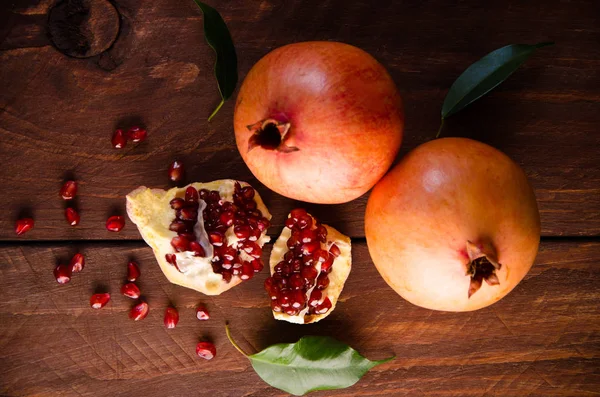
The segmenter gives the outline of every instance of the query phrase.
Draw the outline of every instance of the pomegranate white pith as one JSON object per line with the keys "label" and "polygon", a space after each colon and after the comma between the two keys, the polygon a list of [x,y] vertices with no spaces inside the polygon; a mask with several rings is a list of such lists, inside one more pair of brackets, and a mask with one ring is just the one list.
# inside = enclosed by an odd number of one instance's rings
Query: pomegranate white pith
{"label": "pomegranate white pith", "polygon": [[[233,232],[238,223],[237,214],[235,220],[236,224],[226,226],[219,224],[219,231],[214,231],[214,235],[222,237],[226,244],[214,242],[205,229],[212,221],[203,218],[206,207],[221,209],[223,204],[231,207],[237,182],[233,180],[219,180],[206,183],[194,183],[182,188],[174,188],[167,191],[160,189],[138,188],[127,195],[127,211],[130,218],[137,226],[143,238],[152,248],[162,271],[170,282],[210,295],[218,295],[252,276],[242,274],[251,263],[262,266],[259,258],[264,244],[270,240],[266,234],[271,216],[257,192],[248,200],[254,202],[248,213],[252,213],[252,224],[256,226],[257,215],[261,220],[260,231],[256,228],[247,228],[253,235],[249,238],[239,237]],[[196,222],[193,228],[193,241],[185,235],[171,230],[178,213],[172,206],[172,200],[176,198],[185,199],[187,190],[190,186],[197,191],[218,192],[218,202],[211,204],[211,200],[198,198],[197,218],[188,222]],[[173,242],[182,241],[185,249],[178,252]],[[223,253],[235,255],[235,261],[227,259],[224,264]],[[241,188],[251,186],[244,182],[239,182]],[[234,213],[246,214],[245,210],[240,209]]]}
{"label": "pomegranate white pith", "polygon": [[[329,226],[317,224],[315,219],[303,210],[294,210],[290,215],[282,232],[273,247],[269,262],[272,277],[268,278],[265,283],[265,288],[270,296],[273,314],[276,319],[288,321],[293,323],[304,324],[316,322],[328,316],[334,309],[351,269],[351,239]],[[312,230],[315,234],[319,225],[326,230],[326,236],[315,240],[317,249],[307,248],[313,253],[308,255],[300,254],[303,248],[301,243],[294,249],[290,249],[288,242],[292,236],[292,223],[293,214],[299,211],[304,214],[312,220],[312,226],[303,230]],[[317,277],[311,278],[301,277],[303,268],[314,267]],[[324,288],[318,286],[320,277],[328,279],[328,285]],[[303,285],[294,287],[292,277],[302,281]],[[296,260],[302,263],[299,272],[292,263]],[[281,298],[283,294],[288,294],[289,299],[286,305]],[[322,295],[318,300],[311,301],[311,296],[314,297],[313,293]],[[302,293],[298,298],[294,298],[295,294]],[[294,227],[296,236],[299,228]],[[281,283],[281,278],[285,278],[285,283]],[[317,258],[321,255],[324,261]],[[282,264],[285,270],[281,272]],[[329,266],[329,271],[323,268]]]}

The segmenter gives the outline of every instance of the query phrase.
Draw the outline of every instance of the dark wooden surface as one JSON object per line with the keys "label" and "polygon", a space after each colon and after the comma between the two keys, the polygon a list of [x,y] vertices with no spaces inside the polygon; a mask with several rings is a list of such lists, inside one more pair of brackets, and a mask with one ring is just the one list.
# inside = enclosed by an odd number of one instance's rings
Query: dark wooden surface
{"label": "dark wooden surface", "polygon": [[[351,389],[314,395],[577,396],[600,394],[600,302],[598,265],[600,258],[600,6],[596,0],[529,2],[309,0],[212,1],[227,21],[238,50],[240,80],[260,57],[278,46],[304,40],[336,40],[356,45],[370,52],[387,67],[403,95],[406,117],[405,139],[399,156],[436,135],[442,101],[449,86],[468,65],[491,50],[510,43],[556,41],[555,46],[541,50],[490,95],[447,121],[443,135],[471,137],[489,143],[508,154],[524,168],[535,190],[541,213],[543,241],[535,267],[515,291],[497,304],[477,312],[458,314],[433,312],[410,305],[389,289],[372,266],[364,241],[363,216],[367,195],[344,205],[327,206],[307,205],[308,210],[353,238],[355,265],[336,311],[320,324],[302,327],[272,320],[261,284],[267,273],[218,297],[208,297],[167,283],[131,222],[120,234],[106,232],[104,225],[107,216],[124,212],[124,195],[139,185],[168,187],[166,172],[173,158],[184,160],[189,182],[233,178],[249,181],[259,190],[275,218],[270,234],[277,235],[288,210],[299,205],[266,189],[253,178],[236,151],[232,129],[233,101],[228,101],[210,124],[205,120],[220,98],[212,72],[214,56],[204,39],[201,15],[192,1],[113,1],[121,17],[119,37],[107,51],[84,60],[65,56],[52,45],[47,33],[48,12],[56,0],[14,0],[0,3],[0,223],[0,395],[17,396],[215,395],[220,396],[265,396],[286,395],[264,384],[224,338],[224,320],[229,320],[237,338],[248,351],[309,334],[335,335],[375,360],[395,353],[399,359],[376,368]],[[118,295],[130,255],[142,262],[141,286],[152,307],[149,318],[133,324],[125,315],[131,302]],[[75,178],[80,184],[77,202],[83,220],[78,228],[67,227],[58,191],[64,178]],[[58,286],[51,275],[53,266],[79,249],[88,256],[88,267],[67,286]],[[109,143],[113,129],[135,123],[147,126],[148,141],[116,152]],[[106,309],[93,312],[88,306],[89,296],[96,287],[107,287],[116,296]],[[208,363],[194,357],[194,344],[203,336],[217,343],[218,357]],[[162,325],[163,309],[170,298],[179,307],[182,318],[179,328],[167,332]],[[32,214],[36,220],[36,229],[18,239],[13,233],[14,221],[21,214]],[[201,300],[210,306],[214,318],[203,324],[193,318],[193,307]],[[114,26],[105,13],[97,26]]]}

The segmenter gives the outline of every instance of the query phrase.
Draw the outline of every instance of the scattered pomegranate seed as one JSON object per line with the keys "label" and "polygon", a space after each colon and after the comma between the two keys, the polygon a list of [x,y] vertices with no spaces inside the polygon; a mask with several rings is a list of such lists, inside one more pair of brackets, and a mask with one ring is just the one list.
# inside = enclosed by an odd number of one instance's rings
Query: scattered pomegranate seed
{"label": "scattered pomegranate seed", "polygon": [[16,221],[15,230],[15,231],[17,235],[21,235],[32,229],[34,225],[34,220],[31,218],[23,218]]}
{"label": "scattered pomegranate seed", "polygon": [[210,342],[199,342],[196,347],[196,353],[198,356],[207,360],[210,360],[216,356],[216,348],[214,344]]}
{"label": "scattered pomegranate seed", "polygon": [[135,305],[131,310],[129,314],[129,318],[135,321],[143,320],[148,314],[149,310],[149,307],[147,303],[143,301],[141,301]]}
{"label": "scattered pomegranate seed", "polygon": [[121,149],[125,147],[126,145],[127,140],[125,134],[122,129],[117,129],[113,134],[112,139],[112,143],[113,147],[117,149]]}
{"label": "scattered pomegranate seed", "polygon": [[138,299],[140,296],[140,290],[135,283],[126,283],[121,289],[121,293],[125,296],[134,299]]}
{"label": "scattered pomegranate seed", "polygon": [[80,220],[80,216],[76,210],[72,208],[66,208],[65,211],[65,217],[70,226],[76,226],[79,224]]}
{"label": "scattered pomegranate seed", "polygon": [[103,307],[109,302],[110,298],[110,294],[108,293],[99,293],[91,296],[90,301],[90,306],[94,309],[99,309]]}
{"label": "scattered pomegranate seed", "polygon": [[127,132],[127,138],[133,142],[136,143],[141,142],[145,140],[147,136],[147,131],[144,129],[137,126],[135,126],[130,128]]}
{"label": "scattered pomegranate seed", "polygon": [[183,179],[184,173],[184,166],[182,162],[175,160],[171,165],[169,169],[169,177],[171,181],[175,182],[179,182]]}
{"label": "scattered pomegranate seed", "polygon": [[139,277],[140,275],[140,271],[139,267],[136,262],[132,261],[130,261],[127,266],[127,280],[131,282],[135,282]]}
{"label": "scattered pomegranate seed", "polygon": [[210,317],[209,313],[205,306],[203,305],[199,305],[196,309],[196,316],[198,320],[208,320]]}
{"label": "scattered pomegranate seed", "polygon": [[72,272],[70,267],[66,265],[62,264],[59,264],[54,270],[54,276],[56,280],[59,284],[64,284],[68,283],[71,279]]}
{"label": "scattered pomegranate seed", "polygon": [[70,262],[70,266],[73,273],[82,271],[85,265],[85,260],[84,256],[80,253],[76,253],[72,258]]}
{"label": "scattered pomegranate seed", "polygon": [[175,328],[178,323],[179,319],[179,315],[177,309],[176,309],[172,307],[167,307],[164,318],[164,324],[167,329],[171,329]]}
{"label": "scattered pomegranate seed", "polygon": [[64,200],[70,200],[74,198],[76,194],[77,190],[77,184],[75,181],[69,180],[64,183],[60,191],[60,194]]}
{"label": "scattered pomegranate seed", "polygon": [[330,247],[329,251],[334,257],[338,257],[341,253],[340,249],[339,248],[336,244],[334,244]]}
{"label": "scattered pomegranate seed", "polygon": [[118,232],[122,230],[125,224],[125,219],[121,216],[112,216],[107,219],[106,224],[106,230],[114,232]]}

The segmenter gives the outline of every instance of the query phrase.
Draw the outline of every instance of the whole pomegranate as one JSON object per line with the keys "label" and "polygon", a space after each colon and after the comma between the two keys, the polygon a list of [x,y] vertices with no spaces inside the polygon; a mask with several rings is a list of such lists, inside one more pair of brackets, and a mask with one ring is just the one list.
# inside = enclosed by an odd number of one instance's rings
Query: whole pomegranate
{"label": "whole pomegranate", "polygon": [[401,144],[403,128],[403,115],[400,95],[385,68],[366,52],[347,44],[332,42],[304,42],[284,46],[269,53],[252,68],[244,80],[237,98],[234,117],[234,125],[237,145],[242,157],[256,178],[271,189],[287,197],[312,203],[342,203],[355,199],[369,190],[385,173],[393,162]]}
{"label": "whole pomegranate", "polygon": [[385,281],[398,293],[413,304],[431,309],[449,311],[465,311],[474,310],[490,305],[505,296],[522,280],[534,262],[539,244],[540,222],[535,196],[523,171],[508,156],[485,144],[465,138],[445,138],[428,142],[414,149],[375,186],[368,201],[365,220],[366,239],[372,259]]}

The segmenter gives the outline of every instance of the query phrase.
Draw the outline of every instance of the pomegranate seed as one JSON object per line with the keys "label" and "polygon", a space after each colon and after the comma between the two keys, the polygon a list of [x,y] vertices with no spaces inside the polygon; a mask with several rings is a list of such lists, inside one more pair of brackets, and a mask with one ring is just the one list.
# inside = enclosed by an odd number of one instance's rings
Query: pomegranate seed
{"label": "pomegranate seed", "polygon": [[290,218],[291,218],[296,222],[298,221],[300,217],[307,215],[306,209],[298,208],[296,209],[295,209],[290,212]]}
{"label": "pomegranate seed", "polygon": [[320,225],[319,225],[316,230],[318,240],[323,243],[326,242],[327,238],[327,230],[324,226]]}
{"label": "pomegranate seed", "polygon": [[189,242],[197,240],[194,233],[189,233],[185,232],[183,233],[179,233],[179,237],[180,237],[189,241]]}
{"label": "pomegranate seed", "polygon": [[280,305],[284,308],[290,307],[291,303],[291,295],[290,291],[286,290],[285,291],[281,291],[278,297],[278,301]]}
{"label": "pomegranate seed", "polygon": [[321,273],[317,279],[316,289],[323,290],[328,287],[330,281],[326,273]]}
{"label": "pomegranate seed", "polygon": [[63,264],[59,264],[54,270],[54,276],[56,280],[59,284],[64,284],[68,283],[71,279],[72,272],[71,267],[67,266]]}
{"label": "pomegranate seed", "polygon": [[247,211],[251,211],[256,210],[257,206],[257,203],[254,201],[250,201],[245,203],[244,207]]}
{"label": "pomegranate seed", "polygon": [[247,280],[251,279],[254,275],[254,270],[253,265],[249,262],[245,261],[242,265],[240,277],[243,280]]}
{"label": "pomegranate seed", "polygon": [[130,261],[127,266],[127,280],[131,282],[132,282],[136,281],[139,277],[140,275],[140,271],[139,267],[136,262],[132,261]]}
{"label": "pomegranate seed", "polygon": [[315,231],[308,229],[304,229],[300,234],[299,240],[303,243],[309,243],[317,240],[317,236]]}
{"label": "pomegranate seed", "polygon": [[98,293],[93,295],[92,295],[90,299],[90,306],[94,309],[99,309],[103,307],[109,302],[110,298],[110,294],[108,293]]}
{"label": "pomegranate seed", "polygon": [[297,221],[297,227],[302,230],[303,229],[309,229],[311,228],[313,223],[311,216],[307,214],[299,217]]}
{"label": "pomegranate seed", "polygon": [[301,249],[303,255],[310,255],[315,252],[319,247],[320,249],[320,244],[317,240],[313,242],[307,243],[302,244]]}
{"label": "pomegranate seed", "polygon": [[315,280],[318,275],[318,271],[312,266],[304,266],[301,271],[301,276],[306,280],[311,282]]}
{"label": "pomegranate seed", "polygon": [[70,200],[74,198],[76,194],[77,190],[77,184],[75,181],[69,180],[71,181],[66,181],[63,185],[60,191],[60,194],[64,200]]}
{"label": "pomegranate seed", "polygon": [[216,348],[214,344],[209,342],[199,342],[196,347],[196,354],[201,358],[208,360],[210,360],[216,356]]}
{"label": "pomegranate seed", "polygon": [[133,142],[136,143],[141,142],[145,140],[147,136],[147,131],[144,129],[137,126],[135,126],[130,128],[127,132],[127,138]]}
{"label": "pomegranate seed", "polygon": [[321,265],[321,272],[330,272],[335,258],[331,253],[328,253],[328,257]]}
{"label": "pomegranate seed", "polygon": [[272,300],[271,303],[271,307],[273,312],[282,312],[282,308],[280,304],[279,304],[277,300]]}
{"label": "pomegranate seed", "polygon": [[181,273],[183,273],[179,268],[177,264],[176,257],[176,255],[174,254],[166,254],[165,257],[166,261],[173,266]]}
{"label": "pomegranate seed", "polygon": [[198,215],[198,211],[196,209],[188,207],[185,207],[180,210],[179,211],[178,217],[182,220],[188,221],[197,220]]}
{"label": "pomegranate seed", "polygon": [[294,253],[293,251],[287,251],[284,256],[284,261],[291,263],[295,258]]}
{"label": "pomegranate seed", "polygon": [[226,211],[221,214],[219,218],[220,223],[229,227],[229,226],[233,225],[234,217],[234,212],[230,211]]}
{"label": "pomegranate seed", "polygon": [[260,258],[262,254],[262,250],[259,245],[255,243],[250,241],[246,241],[243,246],[243,250],[251,256],[255,258]]}
{"label": "pomegranate seed", "polygon": [[232,247],[226,247],[222,255],[223,255],[223,259],[228,261],[233,262],[237,255],[237,251]]}
{"label": "pomegranate seed", "polygon": [[291,236],[286,242],[288,249],[292,250],[298,246],[300,245],[300,241],[295,236]]}
{"label": "pomegranate seed", "polygon": [[314,307],[318,306],[320,301],[322,298],[322,293],[320,290],[314,289],[313,290],[311,293],[308,303],[309,306]]}
{"label": "pomegranate seed", "polygon": [[234,229],[234,234],[240,239],[247,239],[250,235],[250,229],[248,226],[242,225],[240,226],[235,226]]}
{"label": "pomegranate seed", "polygon": [[291,289],[298,290],[300,289],[305,285],[303,277],[299,274],[297,273],[293,273],[289,278],[288,282]]}
{"label": "pomegranate seed", "polygon": [[134,299],[136,299],[140,297],[140,291],[138,287],[133,283],[126,283],[121,289],[121,293],[125,296]]}
{"label": "pomegranate seed", "polygon": [[257,228],[258,229],[251,229],[250,235],[248,238],[249,241],[258,241],[261,235],[261,231]]}
{"label": "pomegranate seed", "polygon": [[169,177],[171,181],[175,182],[179,182],[183,179],[184,171],[184,166],[182,162],[175,160],[171,165],[169,169]]}
{"label": "pomegranate seed", "polygon": [[66,208],[65,211],[65,217],[70,226],[74,226],[78,225],[80,221],[80,216],[76,210],[72,208]]}
{"label": "pomegranate seed", "polygon": [[183,208],[185,204],[185,201],[181,198],[174,198],[170,201],[170,205],[172,209],[177,210]]}
{"label": "pomegranate seed", "polygon": [[297,290],[293,292],[291,302],[291,307],[295,309],[300,309],[304,307],[306,302],[306,300],[305,296],[303,292],[299,290]]}
{"label": "pomegranate seed", "polygon": [[340,257],[338,256],[342,253],[341,252],[339,248],[336,244],[334,244],[330,247],[329,252],[335,257]]}
{"label": "pomegranate seed", "polygon": [[254,198],[255,194],[255,190],[250,186],[245,186],[245,187],[241,189],[241,196],[246,200],[251,200]]}
{"label": "pomegranate seed", "polygon": [[172,238],[171,243],[172,247],[178,252],[183,252],[188,250],[189,249],[190,241],[186,238],[179,236],[177,236]]}
{"label": "pomegranate seed", "polygon": [[199,305],[196,309],[196,316],[198,320],[208,320],[210,317],[209,313],[204,305]]}
{"label": "pomegranate seed", "polygon": [[197,203],[199,199],[199,195],[197,189],[196,189],[192,186],[188,186],[185,191],[185,200],[186,202]]}
{"label": "pomegranate seed", "polygon": [[322,303],[316,307],[315,312],[318,314],[323,314],[330,310],[332,306],[332,305],[328,297],[326,297]]}
{"label": "pomegranate seed", "polygon": [[113,133],[112,140],[112,146],[117,149],[121,149],[125,147],[126,145],[127,140],[125,134],[122,129],[118,129]]}
{"label": "pomegranate seed", "polygon": [[217,203],[220,199],[220,193],[217,191],[214,190],[209,192],[208,201],[212,202],[213,203]]}
{"label": "pomegranate seed", "polygon": [[129,315],[129,318],[135,321],[143,320],[148,314],[149,311],[149,307],[147,303],[143,301],[141,301],[131,308]]}
{"label": "pomegranate seed", "polygon": [[281,274],[285,277],[288,277],[291,272],[291,268],[290,265],[285,262],[282,261],[276,265],[274,269],[276,273],[280,273]]}
{"label": "pomegranate seed", "polygon": [[201,189],[199,192],[199,198],[205,201],[206,201],[210,192],[206,189]]}
{"label": "pomegranate seed", "polygon": [[264,265],[263,261],[259,258],[256,258],[251,261],[251,262],[253,269],[254,272],[257,273],[263,270],[264,266]]}
{"label": "pomegranate seed", "polygon": [[180,233],[184,233],[188,230],[188,226],[184,222],[179,220],[175,220],[170,224],[169,229],[170,230],[175,232],[179,234]]}
{"label": "pomegranate seed", "polygon": [[164,324],[167,329],[171,329],[175,328],[179,320],[179,315],[177,309],[176,309],[172,307],[167,307],[164,318]]}
{"label": "pomegranate seed", "polygon": [[293,218],[289,217],[290,218],[287,218],[285,222],[285,226],[291,229],[295,227],[296,222]]}
{"label": "pomegranate seed", "polygon": [[32,229],[34,225],[34,220],[31,218],[23,218],[16,221],[15,230],[15,231],[17,235],[21,235]]}
{"label": "pomegranate seed", "polygon": [[260,232],[264,232],[265,231],[270,227],[270,223],[269,220],[263,217],[264,218],[259,219],[258,222],[258,229]]}
{"label": "pomegranate seed", "polygon": [[221,273],[222,276],[224,281],[227,283],[229,283],[231,281],[232,277],[232,272],[225,270],[224,269]]}
{"label": "pomegranate seed", "polygon": [[190,251],[193,251],[195,256],[201,257],[205,257],[206,255],[205,251],[198,241],[193,241],[191,243],[190,241],[189,247]]}
{"label": "pomegranate seed", "polygon": [[73,273],[82,271],[85,265],[85,260],[84,256],[80,253],[76,253],[72,258],[70,262],[71,272],[74,272]]}
{"label": "pomegranate seed", "polygon": [[[298,260],[295,260],[291,263],[292,267],[292,272],[300,272],[303,266],[301,265],[303,265],[302,261]],[[311,257],[307,257],[305,258],[309,258]]]}
{"label": "pomegranate seed", "polygon": [[112,216],[107,219],[106,224],[106,230],[114,232],[118,232],[122,230],[125,224],[125,219],[121,216]]}

